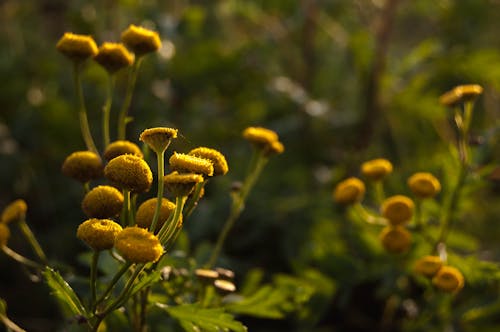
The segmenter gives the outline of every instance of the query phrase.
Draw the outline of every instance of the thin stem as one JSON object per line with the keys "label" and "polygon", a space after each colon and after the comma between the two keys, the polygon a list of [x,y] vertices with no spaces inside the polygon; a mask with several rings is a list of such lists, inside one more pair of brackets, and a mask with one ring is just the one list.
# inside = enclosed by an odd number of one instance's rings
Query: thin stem
{"label": "thin stem", "polygon": [[221,251],[227,237],[235,222],[238,218],[243,210],[246,199],[249,193],[250,192],[268,160],[267,156],[264,155],[263,151],[258,151],[256,155],[249,173],[243,183],[241,190],[233,196],[233,201],[231,207],[230,213],[218,238],[209,260],[206,265],[206,268],[211,268],[215,263]]}
{"label": "thin stem", "polygon": [[84,141],[88,150],[93,152],[97,154],[98,152],[91,134],[89,124],[88,125],[87,113],[84,99],[82,86],[80,76],[80,66],[78,62],[74,62],[74,86],[77,98],[79,119],[81,131]]}
{"label": "thin stem", "polygon": [[96,302],[96,306],[100,303],[105,300],[116,284],[125,272],[129,269],[132,264],[131,262],[126,262],[121,268],[115,275],[102,295],[98,298]]}
{"label": "thin stem", "polygon": [[29,226],[23,218],[22,220],[20,220],[18,224],[21,230],[21,231],[28,241],[32,247],[36,255],[37,255],[44,265],[47,265],[48,260],[42,248],[31,230]]}
{"label": "thin stem", "polygon": [[19,326],[7,317],[6,315],[0,314],[0,321],[4,324],[8,331],[19,332],[26,332],[26,330],[25,330]]}
{"label": "thin stem", "polygon": [[130,70],[126,91],[125,98],[120,111],[118,121],[118,140],[124,140],[126,135],[126,126],[128,122],[128,111],[130,107],[133,93],[135,86],[136,81],[139,68],[142,61],[142,57],[137,57],[135,61]]}
{"label": "thin stem", "polygon": [[374,193],[375,201],[378,203],[376,204],[381,204],[385,199],[385,193],[384,189],[383,182],[382,180],[377,180],[373,183],[374,189]]}
{"label": "thin stem", "polygon": [[130,226],[131,225],[129,219],[131,205],[130,192],[129,190],[123,189],[122,191],[124,199],[124,201],[121,214],[121,218],[120,218],[122,226],[124,227],[128,225]]}
{"label": "thin stem", "polygon": [[103,107],[102,126],[103,140],[103,150],[105,150],[110,143],[110,132],[109,128],[110,120],[110,112],[112,104],[115,79],[115,75],[110,73],[108,75],[108,81],[106,95],[106,99],[105,103]]}
{"label": "thin stem", "polygon": [[387,223],[387,219],[375,215],[366,210],[366,208],[359,202],[353,205],[354,210],[363,220],[369,224],[386,226],[388,222]]}
{"label": "thin stem", "polygon": [[164,225],[158,234],[158,239],[159,237],[160,242],[166,246],[168,246],[171,241],[172,237],[175,233],[176,229],[180,227],[179,223],[179,219],[182,215],[183,208],[186,201],[186,196],[177,196],[176,199],[176,207],[173,215],[172,220]]}
{"label": "thin stem", "polygon": [[204,181],[196,184],[195,188],[193,193],[189,199],[186,206],[184,210],[184,218],[188,218],[191,214],[199,201],[202,190],[207,182],[207,180]]}
{"label": "thin stem", "polygon": [[4,246],[1,247],[2,251],[7,255],[18,262],[32,268],[39,269],[41,270],[44,269],[44,266],[21,255],[4,245]]}
{"label": "thin stem", "polygon": [[158,176],[157,174],[158,181],[157,200],[153,218],[152,222],[150,226],[150,232],[154,233],[155,232],[159,217],[163,198],[164,186],[164,151],[160,152],[157,152],[157,164]]}
{"label": "thin stem", "polygon": [[91,309],[92,313],[95,309],[96,303],[97,294],[96,296],[97,270],[100,251],[96,250],[93,251],[91,266],[90,267],[90,278],[91,300]]}
{"label": "thin stem", "polygon": [[420,233],[423,238],[430,244],[434,244],[434,240],[426,230],[422,210],[423,201],[419,198],[418,197],[415,201],[415,210],[414,214],[415,226],[415,230]]}

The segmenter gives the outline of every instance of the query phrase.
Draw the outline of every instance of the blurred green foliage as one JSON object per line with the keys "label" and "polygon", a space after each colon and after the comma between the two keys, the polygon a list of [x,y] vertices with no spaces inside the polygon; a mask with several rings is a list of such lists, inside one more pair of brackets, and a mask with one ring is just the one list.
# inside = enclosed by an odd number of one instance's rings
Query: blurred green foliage
{"label": "blurred green foliage", "polygon": [[[241,141],[241,130],[250,125],[262,125],[278,131],[287,151],[268,165],[224,249],[223,262],[242,279],[252,268],[260,267],[262,282],[277,283],[284,287],[268,289],[286,297],[286,288],[305,284],[304,292],[314,292],[302,311],[279,320],[246,318],[244,305],[235,308],[251,331],[329,331],[333,330],[366,331],[379,327],[389,331],[425,331],[444,330],[431,315],[434,309],[449,308],[438,302],[413,304],[422,309],[422,320],[404,320],[405,312],[396,312],[392,322],[381,321],[384,307],[398,282],[399,268],[382,250],[375,232],[347,219],[331,199],[332,186],[346,176],[359,174],[359,163],[380,155],[393,161],[397,171],[387,184],[390,192],[405,193],[407,176],[422,169],[437,174],[446,190],[454,173],[450,152],[454,134],[447,110],[438,104],[438,96],[459,83],[479,83],[486,89],[476,106],[472,131],[476,142],[475,157],[484,176],[474,187],[468,186],[464,194],[473,193],[459,206],[462,217],[450,242],[468,258],[450,257],[466,276],[466,285],[452,312],[442,312],[441,317],[469,315],[456,329],[493,331],[498,322],[499,269],[493,261],[499,261],[500,176],[489,176],[499,163],[500,39],[498,32],[500,5],[499,1],[449,0],[396,1],[246,0],[195,1],[125,0],[84,1],[80,0],[5,0],[0,3],[0,76],[4,79],[0,93],[0,202],[3,206],[19,196],[29,202],[28,218],[51,258],[78,267],[77,255],[85,248],[74,236],[77,225],[85,218],[79,207],[81,188],[59,173],[66,154],[83,148],[74,107],[70,65],[53,47],[64,31],[92,34],[99,43],[116,37],[130,22],[156,28],[166,44],[158,56],[143,63],[132,103],[129,137],[137,137],[144,128],[166,125],[178,128],[183,136],[172,149],[182,151],[199,145],[214,146],[226,155],[231,170],[226,178],[207,187],[206,197],[196,211],[196,224],[186,224],[191,253],[203,258],[215,240],[227,212],[231,182],[242,178],[249,149]],[[21,269],[1,269],[0,294],[8,303],[10,318],[31,331],[48,331],[58,327],[56,303],[47,301],[47,290],[30,282]],[[85,69],[84,85],[91,127],[98,128],[106,75],[96,64]],[[125,79],[118,77],[117,95],[123,96]],[[295,279],[271,277],[277,273],[293,274]],[[17,234],[13,234],[12,244],[23,246]],[[424,291],[417,283],[412,286],[416,293]],[[8,260],[1,256],[0,265],[5,266]]]}

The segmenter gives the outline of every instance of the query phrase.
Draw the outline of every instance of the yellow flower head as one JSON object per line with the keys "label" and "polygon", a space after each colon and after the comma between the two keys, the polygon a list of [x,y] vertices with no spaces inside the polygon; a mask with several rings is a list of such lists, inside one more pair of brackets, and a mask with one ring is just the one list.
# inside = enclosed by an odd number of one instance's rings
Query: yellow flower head
{"label": "yellow flower head", "polygon": [[[157,198],[152,198],[143,202],[139,207],[136,213],[136,222],[138,226],[144,228],[149,229],[153,220],[153,218],[157,202]],[[172,202],[166,198],[162,198],[159,216],[156,230],[157,232],[169,217],[174,210],[176,205]]]}
{"label": "yellow flower head", "polygon": [[418,172],[409,177],[408,181],[408,185],[410,189],[417,197],[422,198],[428,198],[433,197],[439,193],[441,189],[440,181],[430,173],[424,172]]}
{"label": "yellow flower head", "polygon": [[170,169],[173,171],[177,171],[183,173],[193,173],[200,174],[206,176],[212,176],[214,173],[214,167],[210,160],[192,155],[184,154],[175,152],[169,159]]}
{"label": "yellow flower head", "polygon": [[25,201],[21,199],[17,199],[6,206],[2,212],[0,222],[6,224],[19,221],[24,220],[26,215],[27,209],[27,205]]}
{"label": "yellow flower head", "polygon": [[432,278],[438,271],[443,265],[443,263],[440,258],[441,257],[429,255],[421,258],[416,261],[414,267],[414,271],[418,274],[422,275],[429,278]]}
{"label": "yellow flower head", "polygon": [[364,183],[359,179],[354,177],[350,177],[337,184],[335,188],[333,193],[333,197],[334,201],[340,204],[349,205],[358,202],[362,200],[366,191]]}
{"label": "yellow flower head", "polygon": [[283,153],[285,149],[284,145],[279,141],[275,141],[266,147],[265,154],[268,156],[272,155],[279,154]]}
{"label": "yellow flower head", "polygon": [[260,127],[247,127],[243,132],[243,137],[247,140],[253,144],[260,146],[270,146],[273,142],[278,141],[278,134],[272,130],[266,128]]}
{"label": "yellow flower head", "polygon": [[176,129],[164,127],[158,127],[154,128],[150,128],[143,131],[140,135],[139,139],[147,144],[151,149],[157,153],[161,153],[165,151],[168,147],[172,139],[177,137],[178,130]]}
{"label": "yellow flower head", "polygon": [[122,231],[122,227],[114,221],[107,219],[90,219],[80,224],[77,230],[77,237],[88,245],[88,246],[97,251],[105,250],[110,249],[113,247],[117,234]]}
{"label": "yellow flower head", "polygon": [[392,225],[399,225],[408,222],[412,218],[414,209],[414,203],[409,197],[401,195],[396,195],[386,199],[382,204],[381,209],[382,216],[389,220]]}
{"label": "yellow flower head", "polygon": [[122,209],[124,198],[121,192],[114,187],[110,186],[102,185],[94,188],[86,194],[82,202],[82,211],[90,218],[112,218],[118,216]]}
{"label": "yellow flower head", "polygon": [[105,42],[99,47],[97,55],[95,55],[94,60],[110,73],[113,73],[125,67],[129,66],[133,63],[134,59],[134,55],[127,50],[123,44],[117,43]]}
{"label": "yellow flower head", "polygon": [[133,226],[135,227],[127,227],[118,234],[115,240],[115,249],[128,261],[135,263],[142,263],[155,262],[160,258],[163,253],[163,248],[158,238],[153,234],[143,228]]}
{"label": "yellow flower head", "polygon": [[82,61],[86,59],[94,56],[98,53],[98,49],[96,44],[94,40],[91,36],[87,35],[74,34],[67,32],[61,37],[56,46],[57,50],[69,58],[75,61]]}
{"label": "yellow flower head", "polygon": [[228,165],[226,160],[223,154],[216,150],[210,148],[204,147],[199,147],[190,151],[188,154],[194,156],[206,159],[212,163],[214,171],[214,176],[227,174],[228,170]]}
{"label": "yellow flower head", "polygon": [[142,158],[128,154],[121,155],[109,161],[104,170],[105,177],[120,188],[135,193],[147,192],[150,188],[153,180],[153,176],[149,166]]}
{"label": "yellow flower head", "polygon": [[65,160],[62,166],[62,173],[67,176],[75,179],[82,183],[85,183],[91,180],[101,178],[103,170],[103,166],[101,158],[96,153],[89,151],[77,151],[69,155]]}
{"label": "yellow flower head", "polygon": [[195,270],[195,274],[196,276],[201,282],[209,284],[213,283],[219,276],[219,274],[217,271],[209,269],[201,269],[201,268]]}
{"label": "yellow flower head", "polygon": [[404,227],[400,226],[386,226],[380,234],[380,239],[385,250],[391,253],[401,253],[406,252],[410,248],[411,242],[411,233],[407,231]]}
{"label": "yellow flower head", "polygon": [[480,85],[474,84],[468,84],[466,85],[460,85],[455,87],[451,90],[443,94],[439,99],[440,103],[445,106],[449,107],[453,107],[463,102],[475,100],[478,96],[482,94],[483,89]]}
{"label": "yellow flower head", "polygon": [[176,197],[188,196],[193,190],[196,184],[204,181],[203,176],[197,174],[189,173],[185,173],[181,174],[176,171],[171,173],[164,176],[164,182],[166,189],[170,192]]}
{"label": "yellow flower head", "polygon": [[364,162],[361,166],[361,171],[364,176],[369,179],[375,181],[381,180],[393,171],[393,167],[390,161],[386,159],[380,158]]}
{"label": "yellow flower head", "polygon": [[128,154],[134,155],[138,157],[143,158],[142,150],[134,143],[126,140],[118,140],[109,144],[106,148],[103,155],[105,160],[109,161],[121,155]]}
{"label": "yellow flower head", "polygon": [[154,31],[141,27],[133,25],[130,25],[127,30],[124,31],[121,36],[122,42],[138,56],[157,51],[161,46],[161,41],[158,33]]}
{"label": "yellow flower head", "polygon": [[457,292],[463,288],[464,284],[464,278],[461,272],[457,269],[453,267],[449,266],[442,266],[438,271],[432,280],[433,285],[439,289],[445,292],[453,293]]}
{"label": "yellow flower head", "polygon": [[0,223],[0,247],[6,246],[10,237],[10,231],[9,227],[5,224],[4,223]]}

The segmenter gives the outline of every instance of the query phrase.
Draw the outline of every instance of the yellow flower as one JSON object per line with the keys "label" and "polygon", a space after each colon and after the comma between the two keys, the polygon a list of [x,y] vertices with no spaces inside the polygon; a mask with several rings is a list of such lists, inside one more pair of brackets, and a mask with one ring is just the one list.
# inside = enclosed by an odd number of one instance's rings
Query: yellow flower
{"label": "yellow flower", "polygon": [[91,36],[87,35],[74,34],[67,32],[61,37],[56,46],[57,50],[69,58],[76,61],[82,61],[86,59],[94,56],[98,53],[98,49],[96,44],[94,40]]}
{"label": "yellow flower", "polygon": [[369,179],[375,181],[381,180],[393,171],[393,166],[389,160],[381,158],[377,158],[379,159],[375,159],[368,161],[364,162],[361,166],[361,171],[364,176]]}
{"label": "yellow flower", "polygon": [[62,173],[67,176],[75,179],[83,183],[85,183],[91,180],[96,179],[102,176],[103,166],[101,158],[96,153],[89,151],[77,151],[69,155],[65,160],[62,166]]}
{"label": "yellow flower", "polygon": [[124,31],[121,36],[122,42],[137,55],[140,56],[148,53],[157,51],[161,46],[161,41],[158,33],[154,31],[141,27],[133,25],[130,25],[127,30]]}
{"label": "yellow flower", "polygon": [[461,272],[457,269],[453,267],[449,266],[442,266],[438,271],[432,280],[433,285],[442,291],[452,293],[457,292],[463,288],[464,284],[464,278]]}
{"label": "yellow flower", "polygon": [[0,223],[0,247],[6,246],[10,237],[10,232],[9,228],[6,224],[2,223]]}
{"label": "yellow flower", "polygon": [[414,267],[414,271],[418,274],[422,275],[429,278],[432,278],[438,271],[443,265],[443,263],[440,258],[441,257],[428,255],[421,258],[416,261]]}
{"label": "yellow flower", "polygon": [[338,184],[335,188],[333,193],[333,197],[334,201],[340,204],[349,205],[360,201],[363,199],[365,192],[365,186],[363,182],[359,179],[354,177],[349,178],[344,180]]}
{"label": "yellow flower", "polygon": [[133,226],[135,227],[127,227],[118,234],[115,241],[115,247],[120,254],[127,260],[133,263],[142,263],[155,262],[160,258],[163,253],[163,249],[158,238],[153,234],[142,228]]}
{"label": "yellow flower", "polygon": [[463,102],[472,101],[482,94],[483,89],[480,85],[474,84],[469,84],[465,85],[460,85],[455,87],[451,90],[445,93],[441,96],[439,100],[442,105],[449,107],[453,107]]}
{"label": "yellow flower", "polygon": [[6,206],[2,212],[0,221],[5,224],[20,221],[25,219],[27,209],[27,205],[25,201],[21,199],[17,199]]}
{"label": "yellow flower", "polygon": [[139,139],[147,144],[151,149],[157,153],[161,153],[165,151],[169,145],[172,139],[177,137],[178,130],[176,129],[164,127],[159,127],[155,128],[150,128],[143,131],[140,135]]}
{"label": "yellow flower", "polygon": [[147,163],[142,158],[128,154],[121,155],[111,160],[106,166],[104,170],[105,177],[122,189],[124,189],[134,193],[139,193],[148,191],[150,189],[153,179],[152,173]]}
{"label": "yellow flower", "polygon": [[404,227],[400,226],[386,226],[380,234],[380,239],[384,248],[391,253],[401,253],[406,252],[410,248],[411,242],[411,233],[407,231]]}
{"label": "yellow flower", "polygon": [[283,144],[279,141],[275,141],[266,147],[265,152],[266,155],[268,156],[276,154],[280,154],[284,152],[285,148]]}
{"label": "yellow flower", "polygon": [[260,146],[270,146],[274,142],[278,141],[278,137],[277,133],[269,129],[261,127],[247,127],[243,132],[243,137],[247,140],[253,144]]}
{"label": "yellow flower", "polygon": [[207,284],[211,284],[214,281],[219,277],[219,273],[217,271],[209,269],[201,269],[201,268],[195,270],[195,274],[198,279],[202,282]]}
{"label": "yellow flower", "polygon": [[[157,202],[157,198],[152,198],[143,202],[139,207],[136,213],[136,222],[138,226],[144,228],[148,229],[151,225],[156,207]],[[176,205],[172,202],[166,198],[162,198],[159,216],[156,231],[160,229],[161,227],[169,217],[174,210]]]}
{"label": "yellow flower", "polygon": [[101,185],[94,188],[86,194],[82,202],[82,211],[90,218],[109,218],[116,217],[120,213],[123,206],[124,198],[121,192],[112,186]]}
{"label": "yellow flower", "polygon": [[164,176],[164,183],[167,190],[172,193],[173,196],[177,197],[188,196],[193,190],[195,185],[204,181],[203,177],[200,174],[186,173],[181,174],[176,171],[171,173]]}
{"label": "yellow flower", "polygon": [[412,218],[414,209],[414,204],[412,200],[408,197],[401,195],[396,195],[386,199],[382,204],[381,210],[382,216],[389,220],[392,225],[397,225],[402,224],[408,222]]}
{"label": "yellow flower", "polygon": [[424,172],[418,172],[411,176],[408,180],[408,185],[410,189],[417,197],[422,198],[428,198],[433,197],[439,193],[441,189],[440,181],[430,173]]}
{"label": "yellow flower", "polygon": [[88,245],[88,246],[97,251],[110,249],[113,247],[117,234],[123,229],[120,225],[113,221],[108,219],[90,219],[80,224],[77,230],[77,237]]}
{"label": "yellow flower", "polygon": [[228,165],[226,160],[223,154],[218,151],[217,150],[205,147],[199,147],[190,151],[188,154],[194,156],[206,159],[212,163],[214,171],[214,176],[227,174],[228,170]]}
{"label": "yellow flower", "polygon": [[129,66],[133,63],[134,59],[134,55],[127,50],[123,44],[117,43],[105,42],[99,47],[97,55],[95,55],[94,60],[110,73],[113,73],[125,67]]}
{"label": "yellow flower", "polygon": [[180,172],[201,174],[205,176],[212,176],[214,172],[214,168],[211,161],[204,158],[197,157],[197,156],[179,153],[175,153],[170,157],[169,162],[171,170]]}
{"label": "yellow flower", "polygon": [[103,155],[105,160],[109,161],[121,155],[127,154],[131,154],[141,158],[144,158],[141,150],[135,143],[125,140],[118,140],[109,144],[106,148]]}

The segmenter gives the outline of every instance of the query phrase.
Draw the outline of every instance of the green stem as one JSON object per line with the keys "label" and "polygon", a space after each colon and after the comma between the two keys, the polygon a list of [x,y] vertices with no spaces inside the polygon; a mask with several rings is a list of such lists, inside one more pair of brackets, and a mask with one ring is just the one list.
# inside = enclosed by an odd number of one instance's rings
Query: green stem
{"label": "green stem", "polygon": [[130,219],[129,214],[130,216],[131,210],[131,197],[130,199],[131,194],[129,190],[123,189],[122,191],[124,199],[121,216],[121,223],[123,227],[128,226],[126,225],[131,226]]}
{"label": "green stem", "polygon": [[185,219],[189,217],[193,211],[199,201],[202,190],[207,182],[207,180],[204,181],[196,184],[194,191],[187,203],[187,204],[184,210],[184,215]]}
{"label": "green stem", "polygon": [[176,206],[173,215],[172,219],[167,221],[158,234],[158,237],[160,241],[165,247],[169,247],[173,235],[174,235],[177,228],[180,228],[178,224],[179,223],[179,219],[182,215],[183,208],[186,201],[186,196],[180,196],[176,198]]}
{"label": "green stem", "polygon": [[363,220],[369,224],[386,226],[387,224],[387,219],[377,216],[373,214],[366,210],[366,209],[362,204],[358,202],[358,203],[354,204],[353,207],[355,211]]}
{"label": "green stem", "polygon": [[110,121],[110,112],[112,104],[115,78],[114,74],[108,73],[108,82],[107,86],[106,99],[105,103],[103,107],[102,125],[103,141],[103,150],[105,150],[110,143],[110,131],[109,127]]}
{"label": "green stem", "polygon": [[375,200],[377,203],[378,204],[382,204],[382,203],[385,199],[385,193],[384,189],[383,182],[382,180],[377,180],[373,183],[374,187],[374,194]]}
{"label": "green stem", "polygon": [[98,152],[91,134],[89,124],[88,125],[87,113],[84,99],[82,86],[80,78],[80,66],[78,62],[74,62],[74,86],[77,98],[79,119],[81,132],[85,143],[88,150],[98,154]]}
{"label": "green stem", "polygon": [[21,230],[21,231],[28,241],[33,249],[36,255],[37,255],[44,265],[47,265],[48,260],[42,248],[33,233],[28,225],[24,219],[21,219],[18,224]]}
{"label": "green stem", "polygon": [[250,171],[244,181],[241,190],[233,196],[233,201],[229,215],[218,238],[209,260],[206,265],[206,268],[210,268],[215,264],[227,237],[235,222],[243,211],[246,199],[249,193],[255,184],[263,169],[268,160],[268,159],[260,149],[252,160]]}
{"label": "green stem", "polygon": [[1,250],[7,255],[18,262],[27,266],[30,267],[41,270],[45,269],[44,268],[44,266],[25,257],[19,254],[8,247],[4,245],[4,246],[1,247]]}
{"label": "green stem", "polygon": [[90,278],[91,300],[91,311],[93,312],[95,308],[97,295],[96,294],[97,271],[100,251],[94,250],[93,252],[91,265],[90,268]]}
{"label": "green stem", "polygon": [[128,111],[130,107],[133,93],[135,86],[136,81],[138,72],[142,59],[142,57],[138,57],[135,61],[130,70],[126,91],[125,98],[120,111],[118,121],[118,140],[124,140],[126,135],[126,126],[128,122]]}
{"label": "green stem", "polygon": [[416,198],[415,203],[415,211],[414,215],[415,225],[415,230],[420,233],[423,238],[430,244],[434,244],[435,241],[426,230],[422,210],[422,206],[423,202],[421,198]]}
{"label": "green stem", "polygon": [[157,200],[153,218],[152,222],[150,226],[150,232],[154,233],[157,225],[161,209],[162,202],[164,189],[164,151],[162,152],[157,152],[157,162],[158,176],[157,174],[158,181]]}
{"label": "green stem", "polygon": [[133,263],[128,262],[127,261],[115,275],[102,295],[97,299],[96,304],[96,308],[98,304],[104,301],[119,280],[125,272],[129,269],[132,264]]}

